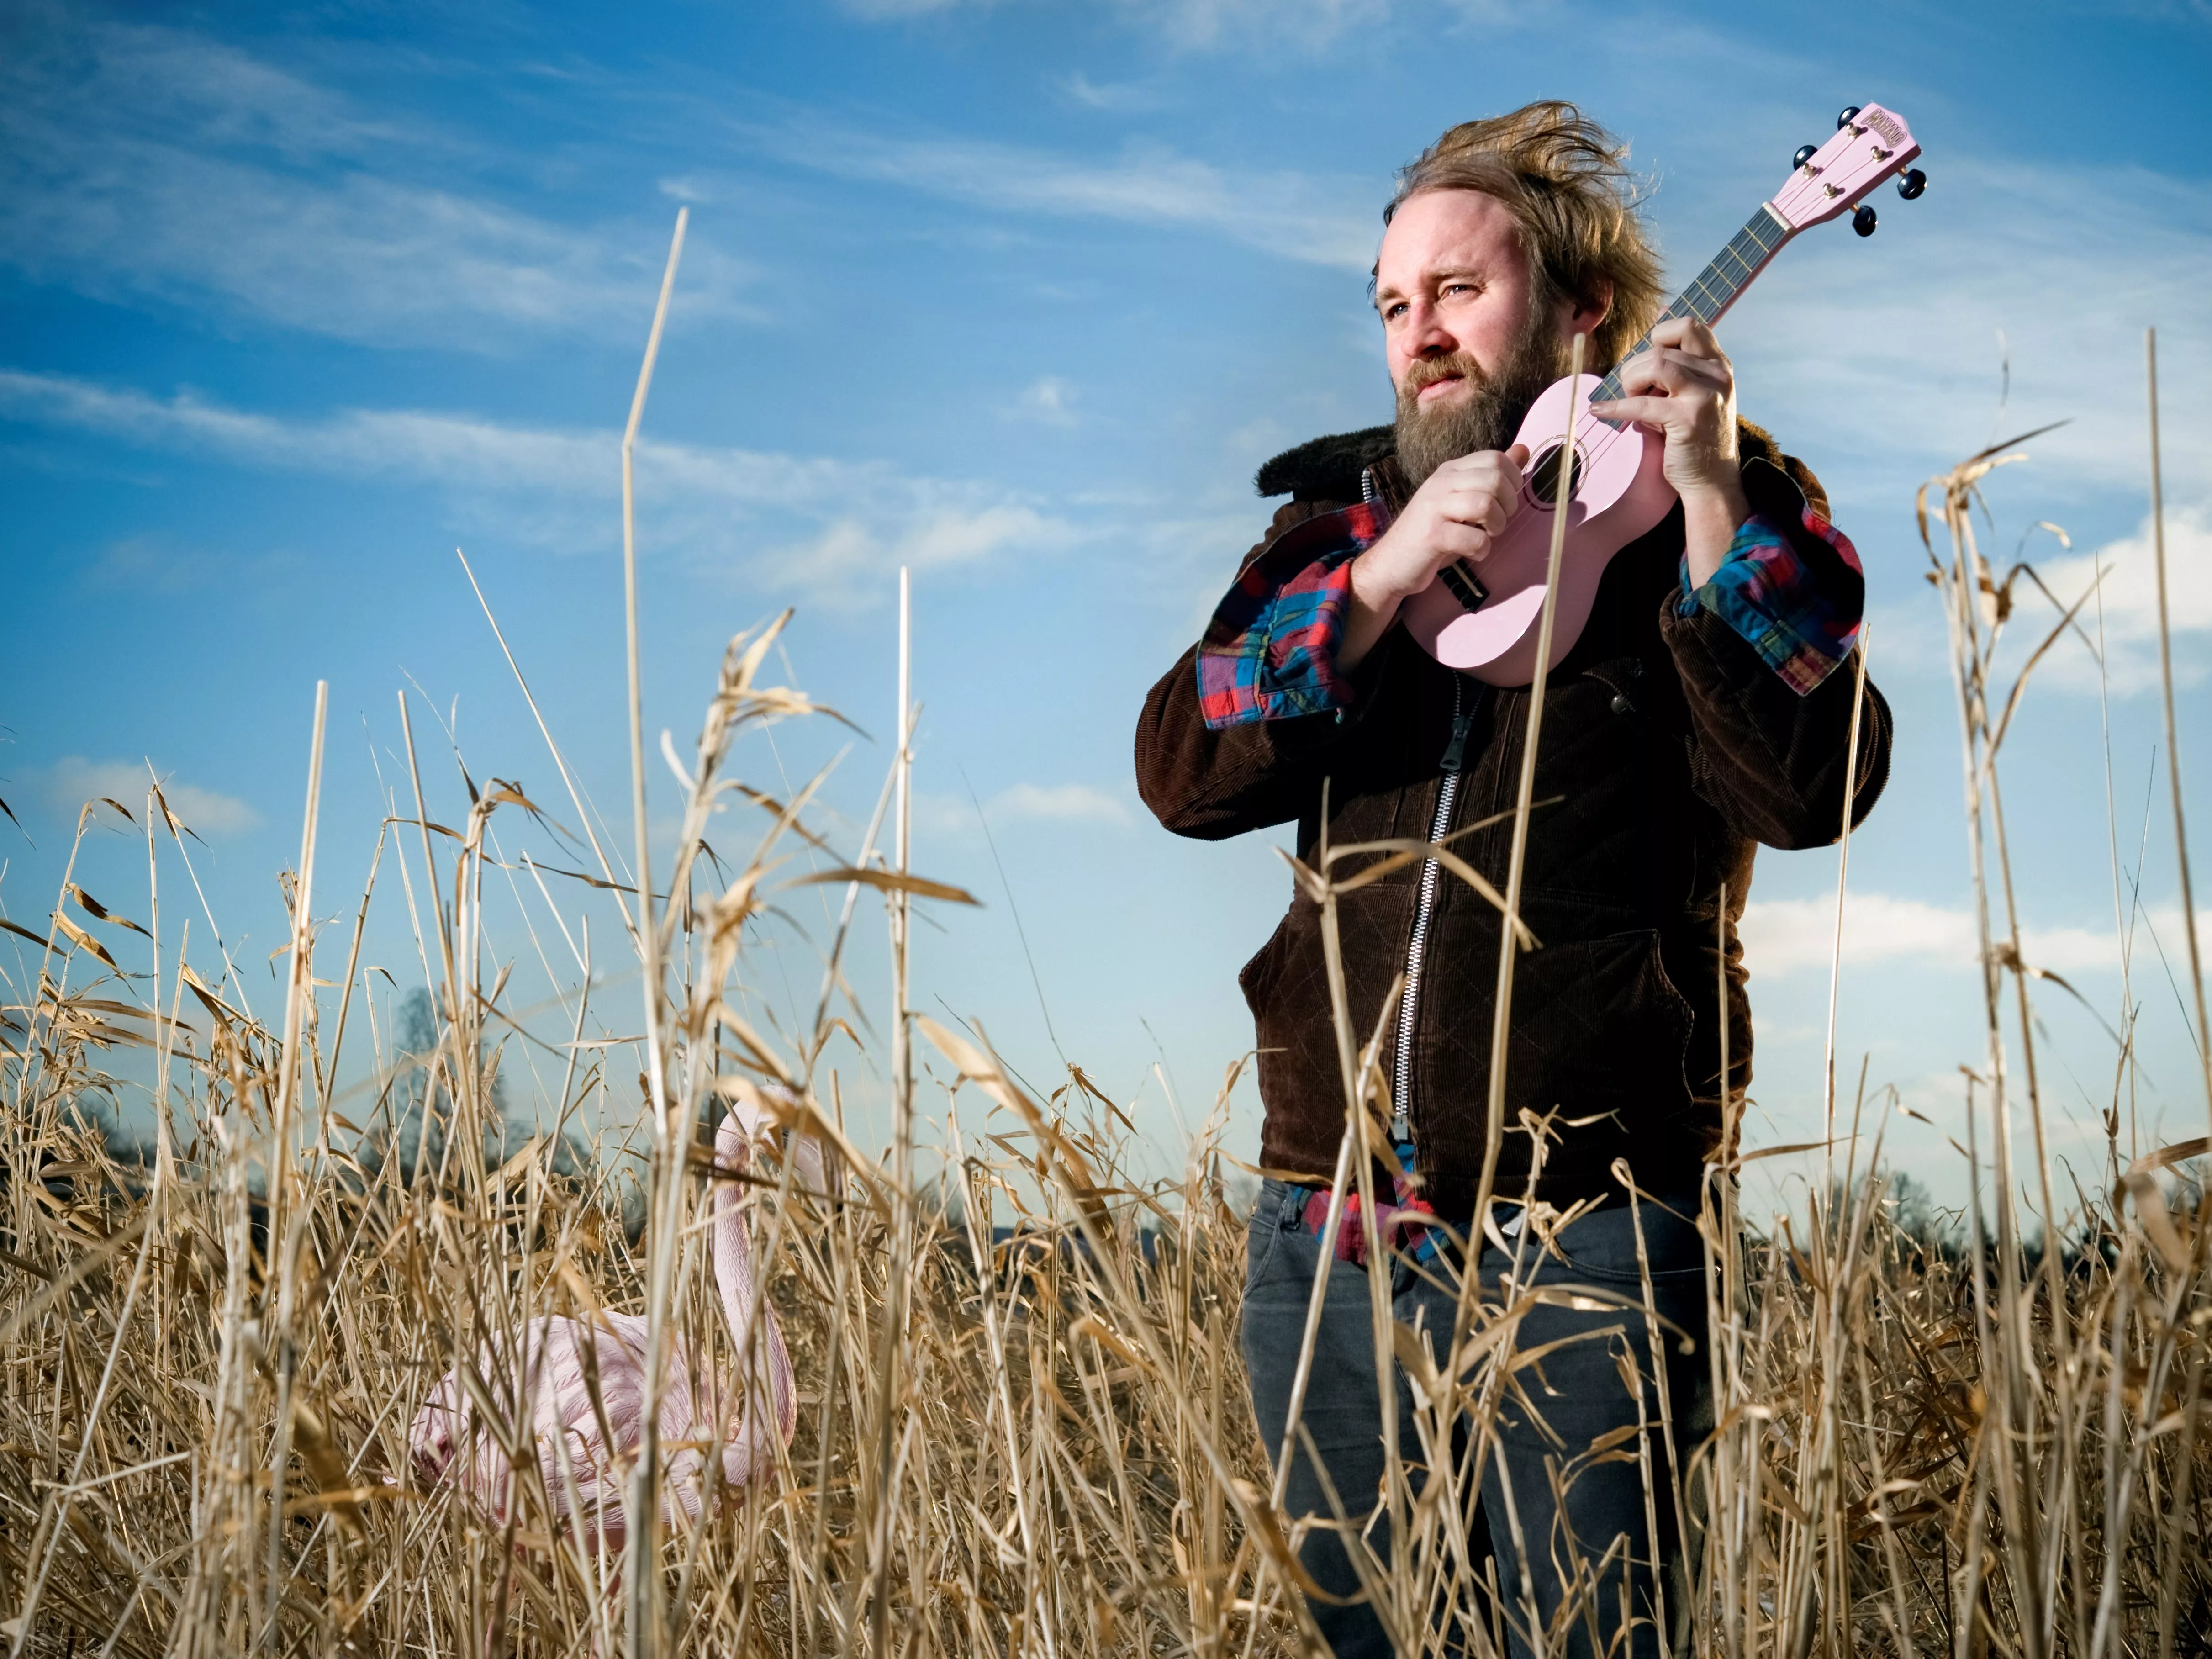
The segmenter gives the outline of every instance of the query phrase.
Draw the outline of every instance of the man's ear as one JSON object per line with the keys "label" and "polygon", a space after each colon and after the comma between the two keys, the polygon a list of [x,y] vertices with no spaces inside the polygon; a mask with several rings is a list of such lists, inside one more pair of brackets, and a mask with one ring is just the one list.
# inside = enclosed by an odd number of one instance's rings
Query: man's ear
{"label": "man's ear", "polygon": [[1595,333],[1610,313],[1613,294],[1613,284],[1601,277],[1595,281],[1588,298],[1567,301],[1565,319],[1569,331]]}

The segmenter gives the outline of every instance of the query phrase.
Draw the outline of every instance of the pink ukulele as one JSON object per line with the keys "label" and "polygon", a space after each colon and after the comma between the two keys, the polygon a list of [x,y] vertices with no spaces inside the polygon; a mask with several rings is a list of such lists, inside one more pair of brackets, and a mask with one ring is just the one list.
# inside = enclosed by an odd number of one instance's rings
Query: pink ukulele
{"label": "pink ukulele", "polygon": [[[1524,475],[1523,501],[1480,568],[1464,561],[1446,566],[1428,588],[1407,602],[1401,616],[1413,637],[1437,659],[1498,687],[1524,686],[1534,678],[1559,469],[1571,405],[1581,404],[1550,665],[1555,667],[1580,636],[1604,570],[1616,552],[1660,522],[1677,498],[1662,474],[1663,438],[1636,424],[1616,426],[1589,416],[1588,405],[1620,396],[1619,371],[1561,380],[1536,398],[1516,436],[1533,459]],[[1875,229],[1875,211],[1860,200],[1921,153],[1902,118],[1871,104],[1844,111],[1835,136],[1821,147],[1801,149],[1790,178],[1663,313],[1716,322],[1784,244],[1800,232],[1856,207],[1853,228],[1863,237]],[[1926,176],[1916,167],[1898,179],[1899,194],[1910,201],[1922,193]]]}

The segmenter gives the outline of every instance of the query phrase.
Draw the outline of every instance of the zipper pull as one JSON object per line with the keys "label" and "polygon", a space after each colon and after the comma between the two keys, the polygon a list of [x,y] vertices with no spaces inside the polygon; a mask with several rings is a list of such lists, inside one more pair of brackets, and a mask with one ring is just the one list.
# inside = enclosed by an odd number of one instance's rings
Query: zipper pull
{"label": "zipper pull", "polygon": [[1468,739],[1480,700],[1465,698],[1461,686],[1455,684],[1455,705],[1450,738],[1441,760],[1441,769],[1448,775],[1459,773],[1463,766]]}

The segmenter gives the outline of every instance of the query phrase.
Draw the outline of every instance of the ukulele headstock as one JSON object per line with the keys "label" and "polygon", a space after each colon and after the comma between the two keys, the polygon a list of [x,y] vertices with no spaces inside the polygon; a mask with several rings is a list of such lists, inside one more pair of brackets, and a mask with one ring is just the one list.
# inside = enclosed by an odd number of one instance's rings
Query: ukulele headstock
{"label": "ukulele headstock", "polygon": [[1847,112],[1834,135],[1793,169],[1787,180],[1771,199],[1770,206],[1794,234],[1849,212],[1882,182],[1904,172],[1921,151],[1902,118],[1881,106],[1870,104]]}

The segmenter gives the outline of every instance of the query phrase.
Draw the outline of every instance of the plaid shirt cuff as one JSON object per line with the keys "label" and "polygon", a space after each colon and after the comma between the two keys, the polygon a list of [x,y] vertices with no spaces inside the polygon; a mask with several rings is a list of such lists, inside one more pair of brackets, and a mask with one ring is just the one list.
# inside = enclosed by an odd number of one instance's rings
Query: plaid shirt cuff
{"label": "plaid shirt cuff", "polygon": [[[1678,614],[1688,617],[1702,608],[1718,617],[1801,696],[1817,688],[1848,654],[1859,636],[1861,605],[1844,603],[1792,543],[1790,533],[1765,514],[1754,514],[1738,530],[1720,567],[1703,586],[1692,587],[1686,557],[1683,559]],[[1863,569],[1850,541],[1808,505],[1802,512],[1803,531],[1832,548],[1854,577]]]}
{"label": "plaid shirt cuff", "polygon": [[1197,662],[1201,714],[1212,730],[1341,708],[1352,702],[1352,689],[1335,663],[1350,600],[1350,562],[1379,537],[1389,520],[1379,504],[1360,504],[1316,517],[1285,532],[1249,563],[1217,608],[1200,646]]}

